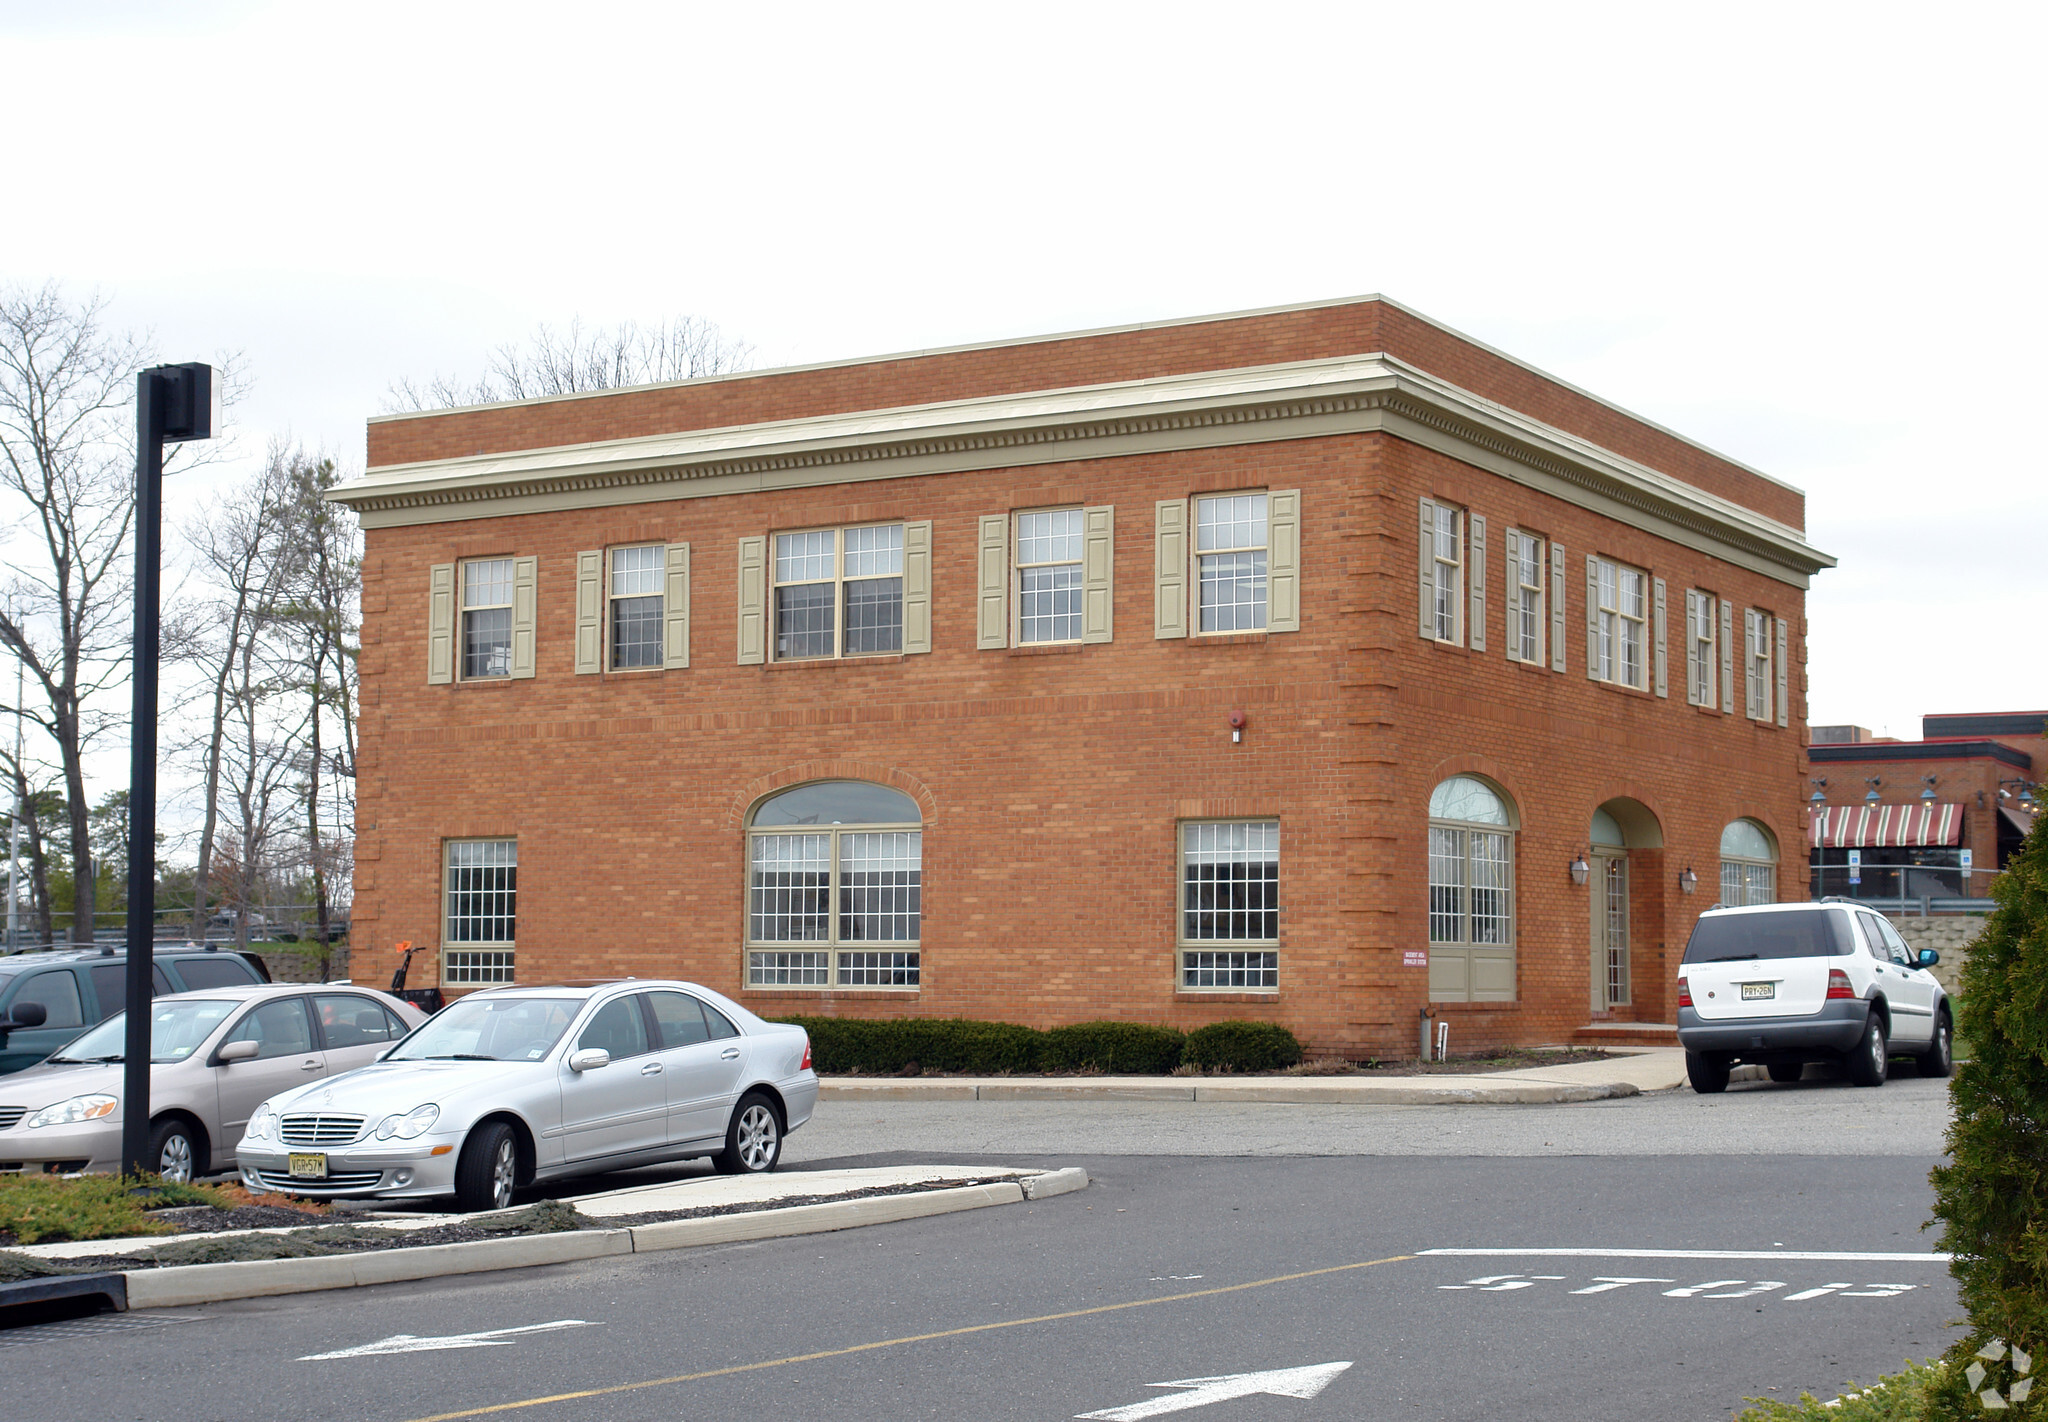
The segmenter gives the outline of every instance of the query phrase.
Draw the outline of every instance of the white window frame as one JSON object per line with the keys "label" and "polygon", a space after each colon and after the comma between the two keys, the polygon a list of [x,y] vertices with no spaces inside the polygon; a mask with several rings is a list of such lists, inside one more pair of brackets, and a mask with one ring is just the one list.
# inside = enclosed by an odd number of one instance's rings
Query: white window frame
{"label": "white window frame", "polygon": [[[1076,504],[1017,510],[1011,515],[1010,632],[1012,646],[1040,646],[1075,645],[1083,642],[1086,631],[1086,561],[1087,515],[1085,506]],[[1069,590],[1074,600],[1072,619],[1075,630],[1072,637],[1030,638],[1025,637],[1026,625],[1024,579],[1027,570],[1072,567],[1074,580]],[[1075,542],[1075,556],[1070,559],[1028,562],[1024,558],[1024,519],[1055,514],[1071,515],[1073,519],[1072,537]]]}
{"label": "white window frame", "polygon": [[[510,679],[513,673],[515,607],[518,581],[518,559],[511,555],[460,560],[456,572],[458,606],[455,657],[455,677],[459,682],[496,681]],[[471,614],[502,611],[505,617],[502,670],[471,673],[469,651]],[[471,604],[470,570],[486,564],[501,564],[506,572],[503,581],[506,596],[503,602]]]}
{"label": "white window frame", "polygon": [[[622,545],[605,549],[604,582],[603,658],[606,671],[621,672],[658,671],[664,669],[667,565],[667,544],[657,543]],[[649,663],[621,667],[616,660],[618,603],[651,599],[655,603],[653,657]],[[656,591],[652,593],[619,594],[617,590],[618,555],[626,552],[654,554],[652,572]]]}
{"label": "white window frame", "polygon": [[[441,986],[468,988],[508,984],[515,981],[516,960],[518,840],[513,837],[453,838],[443,841],[441,913]],[[512,876],[510,884],[502,887],[456,886],[457,870],[480,872],[508,869]],[[508,899],[502,910],[457,915],[457,894],[481,896],[501,893]],[[472,937],[457,931],[458,918],[510,924],[510,936],[488,938]],[[456,864],[460,853],[473,848],[509,850],[504,863]]]}
{"label": "white window frame", "polygon": [[[1775,857],[1763,858],[1753,855],[1721,853],[1719,865],[1719,902],[1729,907],[1738,907],[1776,903],[1779,858],[1775,856],[1777,839],[1757,821],[1749,820],[1767,846],[1773,850]],[[1724,826],[1724,843],[1728,831]]]}
{"label": "white window frame", "polygon": [[[896,656],[904,653],[908,583],[905,568],[908,525],[900,519],[875,523],[782,530],[769,535],[767,544],[768,650],[770,661],[824,661],[876,656]],[[780,591],[784,588],[828,583],[832,585],[833,635],[832,652],[801,656],[786,656],[781,653]],[[846,651],[846,599],[849,586],[870,581],[881,581],[893,576],[898,583],[897,645],[892,649],[863,652]],[[896,573],[850,577],[846,573],[849,535],[871,529],[893,529],[897,532]],[[782,539],[828,534],[833,538],[831,577],[784,579],[780,576]]]}
{"label": "white window frame", "polygon": [[1751,607],[1745,611],[1745,704],[1747,718],[1767,723],[1773,718],[1772,697],[1774,681],[1774,644],[1775,614]]}
{"label": "white window frame", "polygon": [[[1191,526],[1189,541],[1189,578],[1193,594],[1191,601],[1195,636],[1225,636],[1268,631],[1271,618],[1271,504],[1268,489],[1250,489],[1193,495],[1191,501]],[[1207,558],[1235,557],[1246,554],[1254,555],[1256,597],[1250,605],[1255,608],[1255,626],[1209,627],[1209,610],[1204,594],[1203,562]],[[1256,521],[1265,531],[1265,538],[1259,542],[1202,548],[1204,504],[1243,498],[1259,499]]]}
{"label": "white window frame", "polygon": [[[1550,630],[1546,614],[1546,586],[1550,572],[1545,538],[1525,530],[1509,529],[1508,548],[1515,565],[1515,575],[1506,590],[1508,604],[1506,633],[1508,658],[1529,665],[1547,665]],[[1523,624],[1526,620],[1529,630],[1527,641],[1528,655],[1524,655]]]}
{"label": "white window frame", "polygon": [[1465,639],[1465,610],[1466,510],[1459,506],[1433,500],[1432,556],[1433,640],[1440,644],[1463,646]]}
{"label": "white window frame", "polygon": [[[1649,657],[1650,577],[1646,571],[1612,559],[1596,557],[1598,599],[1594,616],[1597,633],[1595,680],[1640,691],[1649,690]],[[1632,632],[1635,655],[1635,677],[1627,675],[1626,656]],[[1632,578],[1635,590],[1635,611],[1629,611],[1626,589]]]}
{"label": "white window frame", "polygon": [[[915,990],[921,988],[922,867],[922,826],[921,822],[749,827],[746,850],[744,921],[746,941],[746,978],[748,989],[816,989]],[[842,915],[848,913],[844,841],[851,836],[906,835],[916,848],[918,906],[913,918],[914,936],[906,939],[842,939]],[[825,840],[827,875],[824,891],[825,938],[758,938],[756,934],[756,891],[776,892],[775,886],[756,886],[757,842],[767,839],[815,838]]]}
{"label": "white window frame", "polygon": [[1689,699],[1693,705],[1719,710],[1720,698],[1718,693],[1719,661],[1719,598],[1704,590],[1690,590],[1689,604],[1694,615],[1686,633],[1690,647],[1688,666],[1693,678]]}
{"label": "white window frame", "polygon": [[[1175,984],[1178,992],[1278,992],[1281,905],[1280,821],[1272,816],[1229,819],[1184,820],[1176,823],[1176,874],[1175,897],[1177,953]],[[1271,876],[1270,907],[1207,909],[1208,914],[1270,916],[1272,936],[1191,935],[1189,922],[1205,912],[1194,905],[1199,880],[1191,877],[1192,855],[1224,852],[1199,842],[1236,826],[1254,826],[1270,833]],[[1250,856],[1268,852],[1267,847],[1247,845],[1240,865],[1269,862]],[[1231,882],[1249,884],[1248,876],[1241,875]]]}

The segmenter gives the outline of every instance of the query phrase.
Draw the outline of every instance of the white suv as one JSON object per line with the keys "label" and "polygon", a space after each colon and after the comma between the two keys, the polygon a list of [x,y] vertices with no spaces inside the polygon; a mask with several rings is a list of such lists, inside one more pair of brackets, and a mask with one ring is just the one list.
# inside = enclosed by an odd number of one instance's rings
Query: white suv
{"label": "white suv", "polygon": [[1954,1019],[1945,992],[1927,969],[1939,960],[1933,949],[1913,953],[1886,919],[1845,899],[1708,910],[1697,922],[1684,954],[1678,985],[1678,1032],[1693,1089],[1702,1093],[1722,1092],[1734,1063],[1764,1064],[1773,1082],[1797,1081],[1808,1061],[1841,1061],[1857,1086],[1881,1086],[1893,1052],[1913,1055],[1923,1075],[1949,1076]]}

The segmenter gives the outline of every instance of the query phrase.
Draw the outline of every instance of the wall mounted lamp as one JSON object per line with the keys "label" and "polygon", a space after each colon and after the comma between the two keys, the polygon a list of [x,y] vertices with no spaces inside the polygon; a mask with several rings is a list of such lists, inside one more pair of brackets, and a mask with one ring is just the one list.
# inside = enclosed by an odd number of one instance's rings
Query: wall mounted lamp
{"label": "wall mounted lamp", "polygon": [[1810,782],[1815,788],[1814,792],[1809,798],[1808,804],[1819,807],[1827,802],[1824,790],[1828,782],[1825,777],[1811,778]]}
{"label": "wall mounted lamp", "polygon": [[1936,801],[1938,797],[1935,787],[1938,782],[1938,775],[1928,774],[1921,777],[1924,787],[1918,798],[1923,801]]}
{"label": "wall mounted lamp", "polygon": [[1872,787],[1863,798],[1866,804],[1873,805],[1880,803],[1881,796],[1877,787],[1881,785],[1881,777],[1873,776],[1865,778],[1865,783]]}
{"label": "wall mounted lamp", "polygon": [[1689,895],[1695,891],[1698,883],[1698,876],[1689,865],[1679,874],[1679,885],[1683,893]]}
{"label": "wall mounted lamp", "polygon": [[1572,882],[1576,886],[1583,886],[1588,882],[1590,875],[1590,866],[1583,854],[1578,854],[1567,868]]}

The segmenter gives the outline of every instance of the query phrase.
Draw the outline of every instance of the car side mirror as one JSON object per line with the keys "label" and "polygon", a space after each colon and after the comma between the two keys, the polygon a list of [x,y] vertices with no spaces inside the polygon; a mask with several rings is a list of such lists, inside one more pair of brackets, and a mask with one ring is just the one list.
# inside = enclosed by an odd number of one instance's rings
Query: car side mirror
{"label": "car side mirror", "polygon": [[35,1002],[21,1002],[13,1006],[5,1025],[12,1028],[33,1028],[43,1026],[47,1020],[47,1009],[44,1004]]}
{"label": "car side mirror", "polygon": [[222,1065],[253,1059],[258,1055],[260,1048],[259,1044],[252,1040],[241,1040],[226,1044],[217,1051],[216,1058]]}
{"label": "car side mirror", "polygon": [[1920,949],[1917,955],[1917,965],[1922,968],[1930,968],[1940,962],[1939,952],[1930,948]]}
{"label": "car side mirror", "polygon": [[611,1059],[608,1050],[593,1048],[577,1050],[571,1053],[567,1060],[567,1065],[571,1071],[581,1073],[603,1068],[609,1064]]}

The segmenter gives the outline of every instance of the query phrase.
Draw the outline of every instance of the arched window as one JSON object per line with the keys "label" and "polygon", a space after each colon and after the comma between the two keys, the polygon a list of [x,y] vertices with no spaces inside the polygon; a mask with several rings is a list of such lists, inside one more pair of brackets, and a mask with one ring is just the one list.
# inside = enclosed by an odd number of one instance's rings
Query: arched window
{"label": "arched window", "polygon": [[1755,820],[1744,818],[1730,822],[1723,830],[1720,843],[1720,901],[1730,907],[1776,903],[1775,885],[1778,854],[1775,842],[1769,831]]}
{"label": "arched window", "polygon": [[758,803],[749,822],[748,979],[749,986],[918,987],[920,979],[921,879],[921,815],[915,801],[895,789],[858,781],[822,781],[795,787]]}
{"label": "arched window", "polygon": [[1438,784],[1429,801],[1429,888],[1430,998],[1454,1001],[1509,1001],[1515,998],[1515,925],[1513,903],[1513,815],[1506,798],[1493,787],[1473,777],[1457,776]]}

